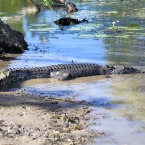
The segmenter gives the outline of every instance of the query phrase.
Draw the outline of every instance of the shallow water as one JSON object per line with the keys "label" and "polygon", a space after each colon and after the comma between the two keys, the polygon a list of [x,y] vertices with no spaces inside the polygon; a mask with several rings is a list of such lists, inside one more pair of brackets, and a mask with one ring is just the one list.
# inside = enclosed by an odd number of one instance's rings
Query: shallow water
{"label": "shallow water", "polygon": [[[18,56],[16,60],[8,61],[0,61],[0,69],[11,67],[24,67],[45,66],[53,64],[64,63],[79,62],[91,62],[103,65],[107,64],[116,65],[130,65],[141,69],[145,69],[145,49],[144,38],[145,34],[144,9],[145,2],[140,0],[128,1],[105,0],[101,1],[91,0],[87,1],[85,0],[81,1],[73,0],[79,10],[76,14],[72,14],[72,17],[80,19],[85,18],[89,20],[89,23],[83,23],[75,26],[63,27],[59,27],[52,22],[60,18],[49,9],[42,9],[41,13],[36,13],[35,7],[30,3],[24,0],[20,1],[14,0],[12,4],[9,0],[0,0],[0,3],[3,3],[3,7],[0,6],[0,16],[13,28],[20,31],[24,34],[25,38],[29,45],[29,50]],[[109,136],[101,139],[96,139],[96,143],[107,145],[112,144],[119,145],[145,145],[145,140],[143,137],[145,134],[145,119],[144,115],[145,107],[145,97],[144,74],[137,74],[135,75],[117,75],[110,78],[105,78],[102,76],[89,77],[79,78],[74,80],[62,82],[58,81],[55,79],[39,79],[31,80],[19,83],[13,86],[12,89],[25,87],[29,93],[36,93],[43,96],[47,94],[54,97],[73,97],[79,100],[83,99],[94,104],[93,108],[96,119],[96,125],[91,128],[108,132]],[[62,6],[53,4],[54,11],[61,15],[66,15]],[[132,24],[136,24],[138,28],[127,28]],[[12,9],[8,9],[10,4],[16,5]],[[116,22],[114,28],[112,22]]]}
{"label": "shallow water", "polygon": [[[92,113],[94,116],[93,122],[97,123],[91,126],[90,129],[95,129],[99,131],[104,131],[109,136],[99,138],[96,139],[96,143],[106,145],[120,145],[124,144],[135,145],[137,144],[144,145],[145,141],[144,139],[145,131],[145,123],[144,112],[145,114],[144,95],[145,92],[143,83],[141,86],[140,82],[144,82],[144,74],[140,75],[139,73],[135,75],[118,75],[120,76],[115,75],[110,78],[105,78],[102,76],[88,77],[82,78],[78,78],[74,80],[66,81],[62,82],[55,79],[37,79],[26,81],[22,83],[22,82],[12,88],[24,88],[31,94],[35,94],[43,96],[47,96],[61,98],[73,98],[76,100],[85,100],[93,105],[92,109],[94,109]],[[131,85],[133,81],[137,81],[135,85]]]}

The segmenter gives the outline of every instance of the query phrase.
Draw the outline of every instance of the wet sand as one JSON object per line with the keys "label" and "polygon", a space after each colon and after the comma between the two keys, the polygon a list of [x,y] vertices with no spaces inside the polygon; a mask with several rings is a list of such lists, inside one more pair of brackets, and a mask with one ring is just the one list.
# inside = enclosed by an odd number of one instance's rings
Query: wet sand
{"label": "wet sand", "polygon": [[93,139],[102,136],[106,134],[103,132],[99,132],[95,130],[89,130],[88,127],[93,123],[88,120],[92,119],[90,106],[91,105],[84,101],[73,101],[73,98],[69,99],[62,99],[51,98],[47,96],[45,97],[35,96],[10,92],[5,93],[1,92],[0,95],[0,145],[7,144],[24,145],[28,144],[30,145],[61,144],[69,144],[73,145],[78,144],[93,144]]}

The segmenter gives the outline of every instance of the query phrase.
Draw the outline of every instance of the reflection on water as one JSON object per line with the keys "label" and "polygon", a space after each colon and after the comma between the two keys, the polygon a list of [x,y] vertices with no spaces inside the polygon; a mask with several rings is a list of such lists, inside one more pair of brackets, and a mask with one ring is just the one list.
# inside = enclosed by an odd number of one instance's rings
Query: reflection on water
{"label": "reflection on water", "polygon": [[[101,94],[103,93],[102,90],[96,89],[104,85],[104,87],[108,88],[109,80],[106,84],[106,80],[101,80],[105,77],[101,76],[94,76],[96,77],[91,77],[79,78],[74,80],[66,81],[59,81],[56,79],[51,78],[45,79],[36,79],[24,82],[25,83],[20,83],[22,84],[18,87],[29,87],[27,88],[26,88],[28,92],[37,93],[38,93],[50,96],[53,94],[53,97],[59,96],[64,97],[70,97],[75,96],[77,95],[76,99],[82,100],[82,99],[90,102],[94,102],[95,103],[97,99],[97,97],[101,99],[102,101]],[[107,94],[105,97],[104,95],[104,100],[107,99]],[[64,91],[67,92],[68,92],[65,96]],[[106,93],[108,90],[110,89],[106,89]],[[93,82],[94,78],[96,80]],[[84,92],[85,90],[85,94]],[[100,82],[102,83],[99,83]]]}
{"label": "reflection on water", "polygon": [[134,75],[132,76],[128,75],[123,77],[122,80],[113,82],[111,85],[111,86],[113,89],[112,93],[116,96],[122,96],[124,97],[127,104],[131,104],[130,106],[126,106],[126,107],[119,110],[119,112],[122,116],[126,116],[128,119],[135,120],[139,120],[144,122],[145,124],[145,119],[144,115],[145,111],[145,83],[144,85],[145,79],[145,75],[143,74],[137,74],[139,75]]}
{"label": "reflection on water", "polygon": [[[12,61],[10,67],[20,66],[22,63],[26,66],[30,66],[34,65],[34,60],[37,67],[42,65],[40,64],[48,65],[56,63],[69,63],[72,59],[75,62],[96,62],[100,64],[125,65],[137,66],[141,68],[144,67],[144,63],[145,57],[144,58],[145,51],[144,36],[145,30],[139,31],[127,31],[127,34],[121,33],[130,37],[126,38],[127,37],[122,38],[114,37],[102,38],[103,33],[113,33],[115,37],[115,35],[120,35],[108,30],[108,28],[112,26],[112,22],[119,22],[116,24],[118,28],[122,26],[126,26],[130,24],[137,24],[139,28],[145,28],[145,23],[143,19],[144,15],[142,15],[142,9],[145,2],[141,1],[139,2],[135,0],[126,2],[127,1],[116,1],[112,0],[96,1],[92,0],[88,1],[74,1],[79,9],[77,13],[70,15],[75,18],[81,19],[85,18],[89,20],[89,23],[83,23],[75,26],[69,27],[59,27],[52,22],[60,18],[49,9],[44,9],[39,13],[34,13],[33,9],[35,8],[32,4],[25,0],[21,2],[17,0],[13,2],[6,0],[0,0],[1,4],[3,2],[5,7],[0,8],[0,16],[12,16],[12,20],[16,20],[14,21],[4,21],[8,23],[17,30],[19,30],[25,34],[25,38],[29,45],[30,51],[28,51],[21,56],[18,61]],[[62,16],[67,14],[63,10],[62,6],[52,4],[54,10]],[[82,34],[86,35],[90,35],[89,39],[83,39],[80,37]],[[12,5],[11,4],[15,5],[15,8],[9,9],[8,5]],[[41,26],[37,27],[36,28],[35,24],[46,24]],[[19,17],[18,22],[14,17]],[[91,36],[91,35],[97,36],[97,38]],[[96,34],[98,34],[99,38]]]}
{"label": "reflection on water", "polygon": [[[126,1],[106,0],[101,1],[99,0],[74,0],[74,2],[77,6],[79,10],[78,12],[71,15],[71,17],[81,19],[85,18],[88,19],[89,23],[84,23],[74,26],[74,25],[66,27],[60,27],[54,24],[53,21],[61,18],[57,16],[50,9],[44,8],[40,13],[36,13],[36,9],[32,4],[25,0],[16,0],[12,1],[6,0],[0,0],[3,5],[0,5],[0,17],[4,17],[11,18],[5,21],[7,23],[13,28],[20,31],[25,35],[25,39],[29,45],[29,50],[16,58],[16,60],[8,61],[0,61],[0,69],[10,67],[25,67],[44,66],[61,63],[71,63],[72,59],[75,62],[93,62],[104,65],[106,64],[119,65],[130,65],[141,69],[145,69],[145,40],[144,42],[145,32],[144,9],[145,1],[141,0],[130,0]],[[143,137],[145,133],[145,119],[144,115],[145,107],[144,94],[145,96],[144,75],[123,75],[113,76],[110,78],[105,78],[101,76],[82,78],[69,81],[61,82],[54,79],[39,79],[23,82],[12,87],[27,87],[27,91],[31,93],[36,93],[42,95],[46,94],[55,97],[75,97],[75,99],[83,99],[94,103],[94,112],[97,118],[95,127],[100,130],[110,131],[111,135],[105,139],[100,140],[96,140],[97,143],[109,145],[117,144],[124,145],[144,145],[145,141]],[[52,6],[57,13],[62,16],[66,15],[63,6],[52,4]],[[128,29],[129,24],[136,24],[137,28]],[[115,22],[115,27],[111,29],[109,28],[113,26],[112,22]],[[123,26],[127,30],[121,29]],[[15,5],[10,8],[10,5]]]}

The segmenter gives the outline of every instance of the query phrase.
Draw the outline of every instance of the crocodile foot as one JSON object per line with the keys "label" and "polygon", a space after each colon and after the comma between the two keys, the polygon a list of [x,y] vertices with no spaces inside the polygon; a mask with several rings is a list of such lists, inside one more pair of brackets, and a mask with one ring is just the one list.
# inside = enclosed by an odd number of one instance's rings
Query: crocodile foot
{"label": "crocodile foot", "polygon": [[57,71],[55,72],[51,72],[50,75],[51,78],[56,78],[61,81],[64,80],[68,80],[72,79],[72,77],[71,73],[69,73],[62,71]]}

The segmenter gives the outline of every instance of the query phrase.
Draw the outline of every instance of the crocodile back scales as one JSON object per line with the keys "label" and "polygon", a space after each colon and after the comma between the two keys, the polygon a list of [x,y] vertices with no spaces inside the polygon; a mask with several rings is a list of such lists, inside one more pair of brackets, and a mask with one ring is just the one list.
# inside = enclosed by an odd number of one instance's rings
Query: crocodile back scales
{"label": "crocodile back scales", "polygon": [[76,77],[89,76],[94,75],[98,75],[102,73],[103,71],[103,69],[101,73],[101,66],[96,64],[80,63],[78,64],[62,64],[54,65],[43,67],[25,68],[12,68],[5,70],[0,73],[0,86],[3,86],[8,84],[12,82],[14,82],[20,80],[26,80],[36,78],[49,78],[51,72],[59,71],[63,71],[64,70],[72,73],[72,76]]}

